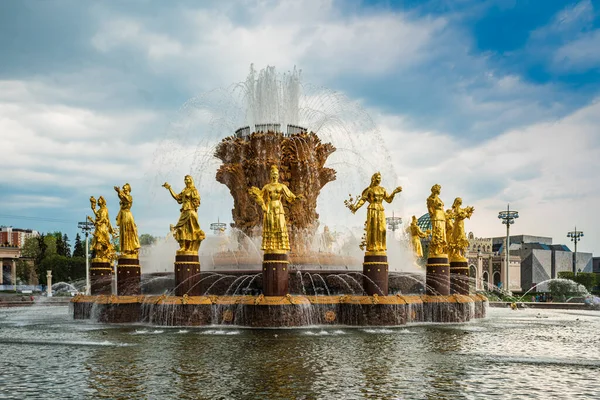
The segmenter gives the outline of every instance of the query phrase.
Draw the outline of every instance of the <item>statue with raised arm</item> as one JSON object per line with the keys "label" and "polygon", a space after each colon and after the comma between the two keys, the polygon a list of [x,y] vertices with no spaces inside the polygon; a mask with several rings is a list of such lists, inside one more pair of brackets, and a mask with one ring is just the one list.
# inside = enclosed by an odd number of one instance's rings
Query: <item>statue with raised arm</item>
{"label": "statue with raised arm", "polygon": [[474,211],[474,207],[470,206],[462,208],[461,209],[462,201],[461,197],[457,197],[454,201],[452,208],[452,213],[454,220],[454,224],[452,232],[452,237],[451,244],[452,248],[451,253],[451,261],[467,261],[466,257],[464,256],[465,252],[469,245],[468,239],[467,239],[464,227],[464,220],[471,217]]}
{"label": "statue with raised arm", "polygon": [[162,186],[169,190],[171,195],[181,206],[179,219],[176,225],[171,227],[171,231],[174,237],[179,244],[180,248],[176,254],[186,254],[197,255],[201,243],[205,236],[204,232],[201,229],[198,221],[197,210],[200,204],[200,196],[194,184],[193,178],[187,174],[184,179],[185,187],[179,194],[175,193],[169,184],[166,181]]}
{"label": "statue with raised arm", "polygon": [[444,203],[439,197],[441,191],[441,187],[438,183],[431,187],[431,194],[427,199],[427,206],[432,226],[432,238],[430,244],[430,248],[429,257],[443,256],[447,256],[446,216],[444,209]]}
{"label": "statue with raised arm", "polygon": [[116,185],[114,188],[118,195],[120,202],[120,210],[117,216],[116,221],[119,228],[119,238],[121,257],[128,258],[137,258],[140,247],[140,244],[136,225],[131,210],[132,204],[131,187],[127,182],[122,189]]}
{"label": "statue with raised arm", "polygon": [[116,257],[115,250],[111,240],[111,236],[116,236],[110,221],[105,199],[101,196],[99,198],[97,203],[100,208],[96,209],[96,199],[92,196],[90,198],[91,208],[95,216],[94,220],[88,216],[88,220],[94,224],[95,229],[92,240],[91,249],[94,251],[95,255],[93,262],[112,262]]}
{"label": "statue with raised arm", "polygon": [[413,215],[411,223],[407,229],[410,236],[410,241],[413,252],[416,258],[423,258],[423,252],[422,248],[421,239],[427,237],[431,232],[430,230],[426,230],[426,232],[423,232],[418,225],[417,217]]}
{"label": "statue with raised arm", "polygon": [[279,172],[276,166],[272,164],[270,175],[270,181],[261,189],[254,187],[247,189],[250,195],[263,210],[262,239],[262,244],[261,249],[268,253],[287,253],[290,249],[289,237],[285,217],[284,209],[282,201],[283,197],[289,203],[305,198],[301,195],[295,196],[287,186],[279,182]]}
{"label": "statue with raised arm", "polygon": [[381,174],[378,172],[372,176],[370,186],[364,189],[357,202],[353,205],[353,198],[345,202],[346,206],[354,213],[368,201],[369,205],[367,210],[366,233],[366,248],[367,254],[381,253],[385,253],[387,249],[386,240],[386,232],[387,228],[383,205],[384,200],[388,203],[392,202],[396,194],[402,191],[402,187],[397,187],[390,195],[381,185]]}

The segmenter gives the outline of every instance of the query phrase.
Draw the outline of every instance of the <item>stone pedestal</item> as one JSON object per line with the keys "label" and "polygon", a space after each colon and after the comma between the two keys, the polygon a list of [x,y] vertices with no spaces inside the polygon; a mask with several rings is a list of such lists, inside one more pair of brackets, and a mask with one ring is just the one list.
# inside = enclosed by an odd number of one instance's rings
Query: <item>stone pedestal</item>
{"label": "stone pedestal", "polygon": [[363,266],[363,286],[367,295],[372,295],[374,294],[386,296],[388,295],[388,271],[389,267],[387,261],[387,255],[373,255],[365,254]]}
{"label": "stone pedestal", "polygon": [[263,286],[263,296],[284,296],[289,293],[289,263],[287,254],[279,254],[265,253],[263,259],[263,274],[262,278]]}
{"label": "stone pedestal", "polygon": [[90,295],[111,295],[112,291],[113,269],[111,263],[106,261],[92,261],[90,269]]}
{"label": "stone pedestal", "polygon": [[426,293],[431,296],[442,295],[446,296],[450,294],[450,265],[447,256],[439,256],[437,257],[431,257],[427,259],[426,270]]}
{"label": "stone pedestal", "polygon": [[174,292],[176,296],[182,296],[186,294],[189,296],[201,296],[200,273],[200,266],[198,254],[187,255],[177,254],[174,266],[175,278],[175,290]]}
{"label": "stone pedestal", "polygon": [[139,259],[129,258],[119,258],[117,266],[117,295],[137,295],[141,294],[141,269],[139,263]]}
{"label": "stone pedestal", "polygon": [[467,261],[450,261],[450,288],[451,294],[469,295],[469,269]]}

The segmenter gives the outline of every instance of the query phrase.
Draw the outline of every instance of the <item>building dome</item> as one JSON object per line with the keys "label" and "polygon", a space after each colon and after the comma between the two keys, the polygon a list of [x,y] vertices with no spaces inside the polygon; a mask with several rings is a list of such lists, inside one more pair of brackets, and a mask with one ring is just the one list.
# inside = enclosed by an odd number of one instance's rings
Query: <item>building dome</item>
{"label": "building dome", "polygon": [[420,229],[424,232],[427,230],[431,230],[432,226],[429,213],[427,213],[418,218],[417,223]]}

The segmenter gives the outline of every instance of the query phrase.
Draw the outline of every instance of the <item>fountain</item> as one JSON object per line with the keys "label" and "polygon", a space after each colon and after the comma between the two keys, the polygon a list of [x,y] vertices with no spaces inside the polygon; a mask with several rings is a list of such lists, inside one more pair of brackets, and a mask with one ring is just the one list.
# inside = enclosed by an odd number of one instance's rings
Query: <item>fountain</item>
{"label": "fountain", "polygon": [[[221,162],[216,171],[216,181],[226,186],[233,198],[232,227],[239,239],[237,249],[233,252],[222,243],[212,258],[214,270],[202,266],[198,253],[205,236],[199,225],[197,211],[200,204],[200,196],[191,175],[185,177],[185,188],[177,194],[167,182],[162,185],[181,206],[179,222],[171,226],[171,234],[180,246],[174,255],[174,281],[159,276],[161,282],[174,284],[162,295],[143,294],[142,287],[153,280],[140,280],[144,266],[139,263],[130,185],[116,188],[121,204],[118,220],[122,254],[118,257],[116,295],[108,291],[107,279],[115,279],[114,274],[92,275],[92,296],[79,295],[73,299],[74,319],[86,319],[95,316],[100,322],[115,323],[146,322],[159,325],[205,325],[224,324],[253,327],[292,327],[312,325],[393,326],[416,322],[462,322],[485,316],[487,298],[470,293],[463,270],[462,232],[446,236],[446,222],[470,217],[473,208],[449,210],[447,219],[439,195],[439,184],[434,187],[427,204],[434,223],[426,276],[390,276],[386,237],[387,229],[382,201],[390,203],[403,188],[399,187],[389,193],[380,185],[382,176],[379,172],[372,176],[370,185],[359,195],[344,202],[354,214],[363,204],[368,203],[364,240],[360,247],[365,250],[363,262],[331,252],[332,235],[327,228],[320,237],[316,234],[320,224],[317,206],[322,188],[336,180],[337,171],[324,165],[337,149],[330,143],[324,143],[319,134],[299,124],[299,74],[284,75],[280,80],[271,67],[256,76],[252,71],[244,86],[248,97],[247,122],[215,146],[211,155]],[[93,200],[95,232],[94,243],[98,251],[92,267],[99,270],[116,259],[109,235],[115,235],[105,210],[96,212]],[[248,266],[245,271],[232,271],[232,263]],[[320,241],[319,250],[310,245]],[[339,196],[334,203],[342,205]]]}

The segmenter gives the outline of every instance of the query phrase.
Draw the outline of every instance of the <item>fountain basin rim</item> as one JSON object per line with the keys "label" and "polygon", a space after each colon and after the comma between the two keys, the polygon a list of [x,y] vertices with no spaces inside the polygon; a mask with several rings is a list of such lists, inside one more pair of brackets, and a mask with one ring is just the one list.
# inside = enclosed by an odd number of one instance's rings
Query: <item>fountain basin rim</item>
{"label": "fountain basin rim", "polygon": [[140,304],[191,305],[233,305],[237,304],[253,306],[288,305],[336,304],[377,305],[434,304],[445,303],[465,303],[488,302],[486,297],[480,294],[464,295],[454,294],[447,296],[412,295],[367,296],[351,295],[337,295],[329,296],[325,295],[313,296],[296,295],[278,296],[253,296],[249,295],[227,296],[210,295],[206,296],[179,296],[151,295],[129,296],[101,295],[95,296],[77,295],[70,302],[75,303],[102,304]]}

